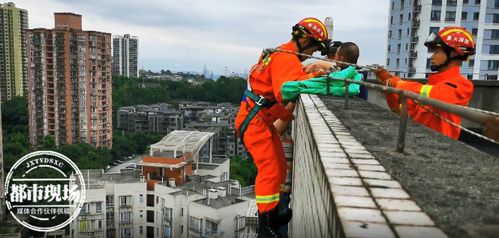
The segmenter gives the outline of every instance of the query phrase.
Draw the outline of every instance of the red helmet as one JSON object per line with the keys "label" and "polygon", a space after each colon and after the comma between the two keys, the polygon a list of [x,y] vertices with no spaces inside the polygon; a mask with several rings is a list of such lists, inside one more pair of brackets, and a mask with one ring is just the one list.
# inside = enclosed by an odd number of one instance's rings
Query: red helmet
{"label": "red helmet", "polygon": [[429,48],[442,47],[446,46],[456,51],[459,55],[464,56],[475,55],[475,44],[473,38],[469,32],[463,27],[454,26],[452,27],[446,27],[438,32],[437,34],[431,33],[424,44]]}
{"label": "red helmet", "polygon": [[303,37],[311,38],[314,40],[318,42],[325,48],[325,44],[323,43],[327,40],[328,36],[328,33],[326,27],[323,22],[315,18],[310,17],[304,19],[299,22],[294,26],[292,27],[293,31],[292,36]]}

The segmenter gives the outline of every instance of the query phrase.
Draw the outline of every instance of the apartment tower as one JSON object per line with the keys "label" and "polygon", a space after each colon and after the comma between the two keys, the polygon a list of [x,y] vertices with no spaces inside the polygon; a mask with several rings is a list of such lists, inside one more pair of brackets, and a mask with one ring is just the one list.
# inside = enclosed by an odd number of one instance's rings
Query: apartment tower
{"label": "apartment tower", "polygon": [[28,27],[28,15],[27,10],[16,8],[14,3],[10,2],[4,4],[0,4],[0,96],[1,103],[15,96],[22,96],[26,95],[27,86],[26,63],[26,31]]}
{"label": "apartment tower", "polygon": [[27,34],[28,74],[29,133],[32,146],[36,148],[41,144],[45,136],[53,136],[57,145],[77,143],[86,143],[98,147],[112,147],[112,97],[111,52],[111,35],[107,33],[82,30],[82,15],[71,13],[55,13],[55,29],[30,29]]}
{"label": "apartment tower", "polygon": [[497,80],[499,69],[499,0],[390,0],[390,12],[388,28],[388,37],[386,67],[391,71],[403,77],[414,78],[426,78],[430,72],[430,60],[431,54],[424,45],[427,36],[432,32],[437,32],[447,26],[462,26],[468,29],[472,34],[477,48],[476,55],[470,58],[468,62],[463,63],[462,72],[468,79],[479,80]]}
{"label": "apartment tower", "polygon": [[138,37],[134,36],[130,36],[128,33],[123,36],[117,35],[113,36],[113,75],[120,75],[128,77],[133,77],[137,78],[139,76],[138,63]]}

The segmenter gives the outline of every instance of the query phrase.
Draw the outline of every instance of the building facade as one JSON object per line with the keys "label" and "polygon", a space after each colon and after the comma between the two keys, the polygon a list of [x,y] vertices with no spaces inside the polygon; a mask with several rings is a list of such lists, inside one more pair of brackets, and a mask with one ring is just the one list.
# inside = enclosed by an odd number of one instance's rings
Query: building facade
{"label": "building facade", "polygon": [[0,89],[1,101],[3,102],[10,99],[15,96],[22,96],[26,95],[27,85],[27,76],[26,71],[27,67],[26,50],[26,31],[28,28],[28,12],[23,9],[16,8],[14,3],[10,2],[4,4],[0,4]]}
{"label": "building facade", "polygon": [[47,29],[41,28],[27,30],[28,75],[29,131],[31,144],[35,148],[42,143],[45,136],[53,136],[57,145],[77,143],[86,143],[98,147],[112,147],[112,104],[111,47],[111,35],[106,33],[82,30],[81,15],[70,13],[55,13],[55,29]]}
{"label": "building facade", "polygon": [[254,233],[255,229],[246,227],[247,212],[254,198],[253,187],[241,188],[237,181],[229,179],[230,159],[213,156],[211,139],[214,133],[183,131],[174,131],[157,143],[150,146],[150,151],[137,163],[138,168],[122,169],[118,171],[110,170],[106,173],[101,170],[82,170],[87,189],[84,206],[79,215],[65,232],[64,237],[115,237],[119,238],[142,237],[170,238],[213,237],[241,237],[245,234]]}
{"label": "building facade", "polygon": [[427,36],[432,32],[437,32],[447,26],[462,26],[467,28],[472,34],[476,44],[476,55],[470,58],[468,62],[463,63],[462,72],[468,79],[479,80],[497,80],[499,69],[499,0],[494,0],[390,0],[390,14],[388,28],[388,36],[386,68],[400,76],[410,78],[426,78],[430,72],[430,60],[431,54],[424,45]]}
{"label": "building facade", "polygon": [[179,130],[183,128],[184,120],[183,114],[168,104],[164,103],[159,103],[161,104],[128,106],[119,108],[117,112],[117,128],[128,132],[139,133],[151,132],[167,134],[175,130]]}
{"label": "building facade", "polygon": [[138,62],[138,37],[134,36],[130,36],[129,34],[122,35],[114,35],[112,40],[113,42],[113,75],[120,75],[128,77],[139,77]]}

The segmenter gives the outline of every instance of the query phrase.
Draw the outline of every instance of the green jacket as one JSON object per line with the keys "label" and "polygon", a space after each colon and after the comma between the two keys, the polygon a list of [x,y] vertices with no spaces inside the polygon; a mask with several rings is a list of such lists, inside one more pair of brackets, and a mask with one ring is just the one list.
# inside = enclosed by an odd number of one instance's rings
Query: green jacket
{"label": "green jacket", "polygon": [[[287,82],[282,85],[281,90],[282,96],[284,101],[292,101],[296,100],[300,93],[322,95],[327,95],[327,77],[319,77],[317,78],[312,78],[307,80],[299,81],[293,81]],[[344,97],[345,95],[345,82],[340,80],[333,80],[336,79],[352,79],[356,81],[362,81],[363,77],[362,74],[358,73],[353,65],[341,71],[334,72],[329,75],[330,79],[329,86],[329,95]],[[355,96],[359,94],[360,90],[360,85],[356,84],[349,84],[348,92],[348,96]]]}

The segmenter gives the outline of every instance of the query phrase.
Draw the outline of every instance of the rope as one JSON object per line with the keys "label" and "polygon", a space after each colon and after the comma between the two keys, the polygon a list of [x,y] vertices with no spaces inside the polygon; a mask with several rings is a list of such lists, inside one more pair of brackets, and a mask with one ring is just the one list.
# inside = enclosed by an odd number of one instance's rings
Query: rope
{"label": "rope", "polygon": [[[325,58],[319,57],[292,51],[275,48],[268,48],[263,51],[265,53],[275,52],[279,52],[297,55],[329,62],[331,62],[351,66],[358,68],[362,68],[374,71],[380,69],[376,67],[364,66],[359,65],[341,61],[333,60]],[[496,141],[481,134],[472,131],[445,118],[440,114],[432,110],[417,100],[410,98],[413,100],[424,109],[429,112],[436,116],[440,119],[448,123],[453,126],[458,128],[470,134],[490,142],[497,144],[499,144],[499,141]],[[466,109],[483,113],[488,115],[495,116],[499,116],[499,113],[459,105],[455,105]],[[361,84],[373,87],[370,85],[384,86],[382,91],[387,91],[386,86],[374,83],[362,82]],[[331,78],[334,80],[338,80],[343,81],[347,83],[356,83],[354,82],[350,82],[345,79],[339,79]]]}
{"label": "rope", "polygon": [[450,124],[455,127],[459,128],[464,131],[472,135],[476,136],[480,138],[499,145],[499,141],[496,141],[483,135],[472,131],[468,129],[445,118],[440,114],[432,110],[425,105],[421,103],[416,100],[412,99],[413,100],[420,106],[427,111],[438,117],[440,119]]}

